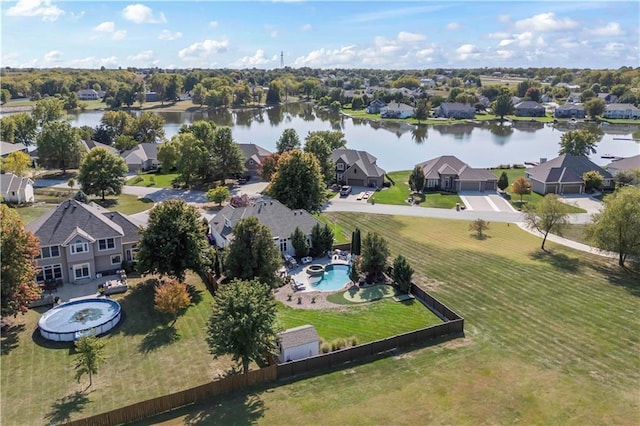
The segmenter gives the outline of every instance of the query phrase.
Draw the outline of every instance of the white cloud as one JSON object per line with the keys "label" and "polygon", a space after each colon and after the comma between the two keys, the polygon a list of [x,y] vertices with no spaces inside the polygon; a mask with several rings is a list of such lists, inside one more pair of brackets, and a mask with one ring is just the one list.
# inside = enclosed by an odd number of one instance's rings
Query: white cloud
{"label": "white cloud", "polygon": [[491,33],[487,34],[487,38],[494,39],[505,39],[510,37],[510,34],[506,32],[493,32],[495,33]]}
{"label": "white cloud", "polygon": [[108,67],[117,65],[118,61],[117,57],[113,56],[105,58],[98,58],[91,56],[93,57],[86,57],[86,58],[70,60],[66,65],[73,68],[99,68],[102,66]]}
{"label": "white cloud", "polygon": [[63,53],[59,51],[55,50],[47,52],[44,56],[44,61],[48,63],[54,63],[61,62],[62,60]]}
{"label": "white cloud", "polygon": [[510,50],[506,50],[502,49],[503,50],[497,50],[496,52],[499,58],[500,57],[502,59],[508,59],[514,56],[515,52]]}
{"label": "white cloud", "polygon": [[175,40],[180,38],[184,35],[180,32],[176,32],[174,33],[170,31],[165,29],[159,34],[158,39],[163,40]]}
{"label": "white cloud", "polygon": [[145,23],[165,23],[166,19],[163,13],[160,13],[154,16],[152,9],[144,5],[140,4],[135,4],[133,5],[129,5],[124,8],[122,12],[123,17],[127,20],[131,21],[138,24]]}
{"label": "white cloud", "polygon": [[459,60],[465,60],[479,57],[480,52],[476,45],[471,44],[464,44],[457,48],[456,51]]}
{"label": "white cloud", "polygon": [[323,67],[328,68],[347,65],[353,65],[353,61],[356,57],[355,44],[337,49],[326,49],[322,48],[317,50],[312,51],[307,55],[296,58],[294,62],[294,66],[302,67],[306,66],[311,67]]}
{"label": "white cloud", "polygon": [[125,37],[126,39],[127,31],[125,30],[118,30],[120,31],[115,31],[112,36],[112,40],[123,40]]}
{"label": "white cloud", "polygon": [[588,32],[594,35],[599,36],[605,37],[610,36],[617,36],[625,34],[619,23],[615,22],[611,22],[602,27],[596,28]]}
{"label": "white cloud", "polygon": [[213,29],[217,28],[219,24],[218,23],[218,22],[214,20],[215,21],[210,21],[209,23],[209,27]]}
{"label": "white cloud", "polygon": [[189,47],[180,50],[178,54],[180,58],[186,61],[201,61],[208,60],[211,55],[227,51],[228,45],[228,41],[226,40],[219,41],[215,40],[204,40],[204,41],[191,44]]}
{"label": "white cloud", "polygon": [[604,50],[607,52],[615,52],[620,51],[624,49],[624,44],[615,42],[610,42],[612,43],[608,43],[604,46]]}
{"label": "white cloud", "polygon": [[515,22],[515,27],[520,30],[524,31],[543,32],[549,32],[572,29],[576,28],[578,26],[578,22],[568,18],[564,19],[557,19],[554,13],[544,13],[536,15],[532,17],[521,20]]}
{"label": "white cloud", "polygon": [[507,46],[513,44],[519,47],[525,48],[530,46],[543,47],[547,44],[546,43],[541,35],[536,36],[531,32],[524,32],[520,34],[515,34],[510,38],[504,39],[499,42],[498,47],[502,47]]}
{"label": "white cloud", "polygon": [[128,56],[127,59],[129,61],[141,62],[148,63],[153,61],[154,56],[154,52],[151,50],[146,50],[148,51],[143,51],[137,54]]}
{"label": "white cloud", "polygon": [[447,24],[446,27],[447,30],[457,30],[461,29],[461,25],[459,23],[455,22],[451,22]]}
{"label": "white cloud", "polygon": [[258,49],[253,56],[249,56],[243,57],[231,64],[235,67],[240,68],[249,68],[263,66],[273,61],[274,60],[269,58],[265,57],[263,49]]}
{"label": "white cloud", "polygon": [[311,31],[312,29],[312,25],[307,23],[307,24],[302,25],[300,28],[301,31]]}
{"label": "white cloud", "polygon": [[397,38],[399,42],[406,43],[411,43],[416,42],[423,41],[427,38],[424,35],[420,34],[401,31],[398,35]]}
{"label": "white cloud", "polygon": [[19,16],[30,17],[41,16],[43,21],[53,21],[57,20],[59,16],[65,14],[65,11],[51,4],[51,0],[18,0],[18,3],[6,10],[6,16]]}
{"label": "white cloud", "polygon": [[93,31],[104,32],[113,32],[115,29],[115,23],[111,21],[106,21],[108,22],[103,22],[95,27]]}

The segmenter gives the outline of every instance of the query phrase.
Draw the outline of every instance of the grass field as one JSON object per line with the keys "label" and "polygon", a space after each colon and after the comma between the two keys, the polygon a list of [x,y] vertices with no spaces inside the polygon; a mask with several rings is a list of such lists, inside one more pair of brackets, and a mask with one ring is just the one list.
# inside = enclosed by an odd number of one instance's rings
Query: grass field
{"label": "grass field", "polygon": [[333,232],[334,238],[334,244],[341,244],[346,243],[351,241],[351,232],[347,235],[343,230],[342,226],[336,222],[332,222],[331,218],[330,218],[320,212],[319,214],[314,214],[314,217],[324,224],[327,224]]}
{"label": "grass field", "polygon": [[364,231],[377,231],[387,239],[393,256],[402,252],[416,271],[415,280],[465,318],[465,337],[442,344],[427,346],[362,365],[348,365],[345,369],[292,382],[284,382],[212,401],[153,419],[155,424],[274,424],[319,424],[335,425],[352,424],[445,424],[468,425],[486,424],[567,425],[632,425],[640,416],[639,386],[640,380],[640,320],[640,275],[618,269],[615,260],[597,257],[549,243],[550,254],[538,250],[540,239],[518,228],[500,223],[492,223],[486,240],[478,240],[469,235],[468,222],[369,215],[335,214],[347,231],[359,227]]}
{"label": "grass field", "polygon": [[[525,177],[525,169],[519,169],[492,169],[492,171],[497,177],[501,176],[502,172],[506,172],[508,177],[509,186],[507,187],[506,191],[511,197],[510,202],[515,208],[519,208],[521,196],[513,193],[511,185],[519,177]],[[522,197],[522,201],[528,205],[538,206],[542,200],[543,196],[532,191],[528,194],[524,194]],[[587,211],[575,205],[565,203],[568,209],[569,213],[585,213]]]}
{"label": "grass field", "polygon": [[195,286],[195,302],[177,321],[173,330],[164,326],[172,321],[160,315],[153,309],[153,292],[150,287],[140,286],[114,298],[120,302],[126,317],[116,329],[102,338],[106,345],[105,352],[107,360],[94,378],[94,385],[82,394],[88,383],[88,377],[84,377],[78,385],[74,379],[72,348],[67,344],[46,342],[37,334],[36,325],[43,308],[32,310],[25,316],[18,317],[10,333],[2,336],[2,389],[2,405],[1,424],[6,425],[31,425],[58,424],[70,418],[80,418],[208,382],[231,366],[228,358],[213,360],[203,336],[210,313],[212,297],[196,275],[188,275],[187,282]]}
{"label": "grass field", "polygon": [[319,310],[311,309],[293,309],[279,303],[278,310],[278,321],[285,329],[308,324],[314,325],[320,337],[328,341],[338,338],[347,338],[355,335],[361,343],[377,340],[394,335],[437,324],[442,322],[438,317],[416,300],[404,302],[396,302],[390,299],[384,299],[359,306],[352,305],[347,308]]}
{"label": "grass field", "polygon": [[[133,177],[129,178],[126,184],[132,186],[154,187],[161,188],[172,188],[172,181],[180,175],[177,173],[162,173],[150,172],[148,173],[142,173]],[[140,176],[143,180],[135,184],[133,180]]]}
{"label": "grass field", "polygon": [[[395,183],[391,187],[375,192],[374,196],[368,200],[369,203],[373,202],[373,198],[377,203],[383,204],[402,205],[408,205],[407,200],[410,196],[411,192],[408,182],[409,177],[412,171],[407,170],[387,173]],[[462,203],[457,194],[435,193],[428,193],[415,199],[419,200],[418,205],[423,207],[442,208],[454,208],[457,203]]]}

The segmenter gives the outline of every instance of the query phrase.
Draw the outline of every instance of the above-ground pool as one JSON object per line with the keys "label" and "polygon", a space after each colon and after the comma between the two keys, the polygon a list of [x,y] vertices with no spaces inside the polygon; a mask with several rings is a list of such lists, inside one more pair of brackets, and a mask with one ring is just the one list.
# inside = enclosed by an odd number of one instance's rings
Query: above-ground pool
{"label": "above-ground pool", "polygon": [[349,274],[350,265],[338,264],[330,264],[325,267],[325,271],[321,280],[312,284],[312,289],[319,291],[336,291],[341,289],[350,281]]}
{"label": "above-ground pool", "polygon": [[121,308],[119,303],[113,300],[105,298],[90,298],[69,302],[56,306],[43,314],[38,322],[40,333],[46,339],[57,341],[75,341],[84,334],[99,335],[107,332],[117,325],[121,318]]}

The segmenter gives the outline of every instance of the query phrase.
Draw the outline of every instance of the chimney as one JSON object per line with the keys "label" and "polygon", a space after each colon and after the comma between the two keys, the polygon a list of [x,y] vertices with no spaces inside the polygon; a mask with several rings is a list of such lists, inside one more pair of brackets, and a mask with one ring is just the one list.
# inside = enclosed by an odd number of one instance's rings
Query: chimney
{"label": "chimney", "polygon": [[547,158],[542,158],[541,156],[540,161],[539,163],[542,164],[546,162],[547,160]]}

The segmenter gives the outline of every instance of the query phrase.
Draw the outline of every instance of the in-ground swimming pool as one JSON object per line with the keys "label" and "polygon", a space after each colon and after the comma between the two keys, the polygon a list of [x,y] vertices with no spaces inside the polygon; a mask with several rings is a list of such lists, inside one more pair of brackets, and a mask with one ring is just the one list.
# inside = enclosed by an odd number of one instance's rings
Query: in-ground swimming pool
{"label": "in-ground swimming pool", "polygon": [[69,302],[56,306],[43,314],[38,322],[40,333],[46,339],[57,341],[74,341],[85,334],[99,335],[107,332],[117,325],[121,318],[121,308],[118,302],[105,298],[90,298]]}
{"label": "in-ground swimming pool", "polygon": [[349,274],[350,265],[338,264],[330,264],[325,267],[325,271],[321,280],[312,284],[312,289],[318,291],[336,291],[341,289],[350,281]]}

